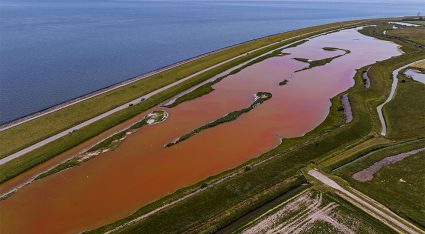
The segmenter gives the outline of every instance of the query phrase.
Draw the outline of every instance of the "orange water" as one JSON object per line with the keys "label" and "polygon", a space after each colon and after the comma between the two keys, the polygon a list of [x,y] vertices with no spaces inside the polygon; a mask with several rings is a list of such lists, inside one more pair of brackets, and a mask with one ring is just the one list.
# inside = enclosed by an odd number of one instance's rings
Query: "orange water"
{"label": "orange water", "polygon": [[[67,233],[78,232],[98,227],[129,215],[142,206],[176,190],[233,167],[269,150],[278,144],[281,137],[287,138],[301,136],[318,126],[326,117],[329,111],[331,98],[351,87],[354,83],[352,78],[356,69],[379,60],[400,54],[395,44],[366,37],[351,29],[315,38],[305,44],[285,50],[292,55],[267,59],[223,80],[214,86],[215,91],[207,95],[171,109],[164,108],[170,115],[166,122],[156,125],[145,127],[129,137],[114,151],[106,153],[77,167],[45,178],[35,182],[0,203],[1,221],[1,233]],[[199,126],[214,120],[232,111],[247,107],[252,103],[254,94],[259,91],[271,92],[273,97],[250,112],[243,115],[237,120],[208,129],[193,137],[169,148],[164,148],[163,145]],[[317,59],[334,56],[343,52],[329,52],[321,49],[329,46],[352,50],[352,53],[337,59],[327,65],[296,73],[294,71],[303,68],[306,64],[293,60],[294,57]],[[22,181],[34,172],[28,172],[25,176],[18,177],[14,181]],[[277,84],[285,79],[289,80],[287,85],[281,86]],[[13,181],[1,186],[4,191]]]}

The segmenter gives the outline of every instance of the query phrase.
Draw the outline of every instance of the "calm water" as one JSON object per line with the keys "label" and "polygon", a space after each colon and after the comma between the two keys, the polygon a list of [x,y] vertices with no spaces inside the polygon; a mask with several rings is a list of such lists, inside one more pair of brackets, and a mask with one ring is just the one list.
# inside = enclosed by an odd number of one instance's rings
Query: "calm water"
{"label": "calm water", "polygon": [[425,4],[403,1],[403,4],[391,3],[341,3],[281,1],[277,2],[254,1],[246,3],[230,1],[221,2],[217,1],[162,1],[158,2],[113,0],[0,0],[0,124],[61,102],[178,61],[216,49],[258,37],[313,25],[356,18],[408,15],[416,14],[420,10],[425,11]]}
{"label": "calm water", "polygon": [[[117,148],[69,170],[39,180],[25,187],[0,203],[3,218],[2,229],[4,233],[79,233],[124,217],[132,213],[138,208],[178,189],[184,187],[238,165],[276,146],[280,141],[280,137],[289,138],[301,136],[318,126],[328,115],[331,97],[346,90],[354,84],[353,76],[357,68],[394,56],[401,55],[396,44],[361,35],[354,29],[350,29],[312,39],[308,42],[297,47],[283,50],[291,54],[283,57],[274,57],[248,67],[240,72],[224,79],[213,86],[214,91],[209,94],[166,110],[170,115],[166,122],[143,128],[131,135]],[[272,93],[273,97],[236,120],[205,130],[194,136],[169,148],[162,147],[167,143],[198,127],[219,118],[232,111],[239,110],[250,105],[253,101],[253,94],[260,91]],[[352,51],[328,64],[299,72],[293,73],[307,66],[293,58],[321,59],[341,54],[341,51],[326,51],[321,49],[330,45]],[[39,166],[10,181],[9,185],[38,171]],[[8,188],[8,183],[0,185],[0,193]],[[286,79],[288,83],[282,87],[277,84]],[[57,157],[73,153],[67,151]],[[140,120],[145,113],[136,117]]]}

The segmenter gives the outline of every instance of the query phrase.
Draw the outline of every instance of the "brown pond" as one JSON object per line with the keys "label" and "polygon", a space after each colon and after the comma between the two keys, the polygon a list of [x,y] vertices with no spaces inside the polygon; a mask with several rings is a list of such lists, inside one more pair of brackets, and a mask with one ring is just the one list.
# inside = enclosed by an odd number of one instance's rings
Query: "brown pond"
{"label": "brown pond", "polygon": [[[129,215],[139,208],[180,188],[197,182],[209,176],[222,172],[271,149],[279,143],[281,137],[287,138],[301,136],[318,126],[326,117],[329,111],[331,98],[352,86],[355,69],[400,54],[395,44],[360,35],[354,28],[312,39],[308,42],[297,47],[285,50],[292,55],[271,58],[247,68],[237,74],[228,77],[214,86],[215,91],[205,96],[167,110],[171,116],[166,122],[144,128],[129,137],[114,151],[105,153],[94,159],[72,169],[50,176],[26,186],[10,197],[0,202],[0,233],[68,233],[79,232],[106,224]],[[170,148],[164,148],[163,145],[201,125],[214,120],[232,111],[241,109],[250,105],[254,94],[259,91],[271,92],[273,97],[250,112],[243,115],[237,120],[204,131],[197,135]],[[336,59],[332,63],[300,72],[292,73],[308,65],[292,58],[297,57],[312,59],[320,59],[341,54],[341,51],[323,51],[322,47],[334,47],[351,50],[352,53]],[[3,192],[17,181],[22,181],[36,172],[29,172],[2,186]],[[279,82],[288,79],[287,85],[279,86]]]}

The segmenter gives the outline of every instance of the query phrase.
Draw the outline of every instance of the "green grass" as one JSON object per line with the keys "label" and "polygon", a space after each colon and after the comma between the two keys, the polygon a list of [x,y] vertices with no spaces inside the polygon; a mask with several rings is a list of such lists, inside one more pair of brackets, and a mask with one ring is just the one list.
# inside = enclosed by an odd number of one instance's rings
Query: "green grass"
{"label": "green grass", "polygon": [[[418,224],[424,228],[425,226],[425,177],[425,151],[404,159],[402,161],[383,167],[380,171],[376,173],[371,181],[363,182],[354,180],[351,176],[355,173],[368,167],[374,163],[387,157],[395,155],[402,152],[405,152],[425,146],[425,141],[421,140],[397,146],[387,148],[375,151],[337,170],[335,173],[350,183],[350,185],[378,201],[386,206],[401,216]],[[407,182],[400,181],[402,179]]]}
{"label": "green grass", "polygon": [[425,21],[404,21],[407,23],[415,24],[420,25],[425,25]]}
{"label": "green grass", "polygon": [[[285,139],[278,147],[236,168],[241,169],[253,162],[274,156],[269,161],[245,171],[243,174],[229,179],[173,206],[165,209],[123,230],[124,233],[139,232],[166,233],[171,232],[213,232],[229,223],[248,211],[256,208],[259,204],[263,204],[282,193],[286,189],[275,189],[294,175],[309,163],[318,163],[326,155],[331,155],[352,147],[356,144],[372,138],[381,130],[375,107],[384,101],[389,92],[391,84],[391,70],[414,60],[421,56],[416,49],[407,44],[403,44],[403,50],[410,52],[376,64],[370,69],[369,74],[373,81],[369,89],[365,89],[362,83],[361,73],[366,67],[359,70],[355,76],[356,84],[349,90],[354,120],[350,123],[345,125],[342,114],[338,111],[340,96],[333,98],[331,110],[326,120],[317,128],[303,137],[292,139]],[[101,232],[112,228],[151,210],[149,204],[131,216],[96,230],[96,232]],[[160,204],[165,201],[160,199],[155,204]],[[226,172],[216,177],[224,176]]]}
{"label": "green grass", "polygon": [[211,84],[206,84],[197,88],[190,92],[183,95],[175,100],[172,104],[168,105],[166,106],[170,108],[171,108],[176,106],[184,102],[192,100],[208,94],[214,91]]}
{"label": "green grass", "polygon": [[399,81],[394,99],[385,106],[384,105],[383,111],[389,131],[388,137],[394,139],[402,139],[425,136],[425,85],[404,76],[405,83]]}
{"label": "green grass", "polygon": [[80,165],[81,162],[77,159],[70,159],[63,163],[62,163],[47,171],[42,173],[35,178],[36,180],[41,179],[50,175],[60,172],[69,168],[71,168]]}
{"label": "green grass", "polygon": [[[303,177],[299,175],[299,170],[311,162],[316,164],[324,156],[343,150],[365,139],[370,138],[379,131],[379,122],[376,115],[376,106],[386,99],[391,83],[391,69],[415,59],[421,56],[411,53],[376,64],[369,70],[373,81],[370,89],[364,89],[360,71],[355,75],[356,85],[349,90],[354,120],[348,124],[344,124],[342,113],[338,111],[340,96],[333,98],[330,113],[324,122],[317,128],[303,137],[292,139],[285,139],[281,145],[257,158],[253,159],[237,168],[229,171],[238,170],[266,158],[271,159],[217,185],[211,186],[190,198],[165,209],[127,228],[122,232],[148,232],[157,233],[180,232],[212,232],[230,223],[247,212],[269,201],[305,181]],[[117,122],[154,105],[167,96],[174,95],[175,90],[171,90],[166,93],[158,94],[155,98],[116,114],[121,116],[115,116],[107,118],[97,125],[89,126],[83,131],[78,131],[65,139],[76,141],[95,133],[99,129],[89,129],[94,126],[101,129],[105,126],[115,126]],[[96,230],[97,233],[110,229],[176,198],[183,194],[187,194],[207,182],[201,181],[196,185],[180,190],[175,194],[168,196],[142,208],[131,216]],[[62,145],[56,145],[46,150],[46,155],[42,152],[20,159],[35,164],[40,158],[40,154],[44,157]],[[69,146],[70,142],[62,142],[64,148]],[[226,172],[213,178],[219,178],[230,172]],[[1,172],[5,169],[0,167]],[[19,168],[20,164],[15,165]]]}
{"label": "green grass", "polygon": [[387,32],[388,35],[393,36],[399,37],[406,38],[409,40],[419,44],[425,45],[425,27],[402,27],[400,28],[395,30],[391,30]]}
{"label": "green grass", "polygon": [[[321,30],[325,31],[332,27],[341,27],[356,23],[361,23],[366,21],[351,21],[342,23],[335,23],[296,30],[259,39],[238,45],[234,47],[196,60],[169,70],[160,73],[126,86],[92,98],[33,120],[0,132],[0,158],[17,151],[75,125],[143,95],[203,69],[236,56],[265,45],[305,33],[310,33],[317,30]],[[256,56],[259,53],[251,53],[236,62],[240,63]],[[294,40],[288,40],[285,44],[302,39],[301,37]]]}
{"label": "green grass", "polygon": [[225,123],[233,121],[237,119],[242,115],[252,110],[257,106],[261,104],[266,101],[272,97],[272,93],[262,92],[257,92],[256,95],[259,98],[253,102],[249,107],[243,108],[243,109],[231,112],[220,118],[216,120],[206,124],[198,128],[197,128],[186,134],[185,134],[174,141],[166,144],[165,147],[170,147],[181,142],[186,140],[195,135],[205,130]]}

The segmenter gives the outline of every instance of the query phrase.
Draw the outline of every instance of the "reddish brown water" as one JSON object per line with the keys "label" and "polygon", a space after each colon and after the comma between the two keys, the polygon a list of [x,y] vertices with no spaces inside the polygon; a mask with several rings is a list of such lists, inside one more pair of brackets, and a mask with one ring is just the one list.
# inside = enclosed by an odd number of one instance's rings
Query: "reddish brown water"
{"label": "reddish brown water", "polygon": [[[1,220],[0,225],[0,233],[71,233],[93,228],[127,216],[142,206],[178,189],[238,165],[278,145],[280,136],[287,138],[301,136],[318,126],[326,117],[329,111],[331,98],[352,86],[355,69],[399,54],[395,44],[363,36],[354,30],[346,30],[316,38],[300,46],[286,50],[291,56],[271,58],[247,68],[235,75],[229,77],[214,86],[215,91],[210,94],[167,110],[170,114],[169,119],[164,123],[144,128],[127,138],[115,151],[106,153],[80,166],[35,182],[0,203]],[[232,111],[246,107],[252,103],[253,94],[259,91],[271,92],[273,97],[247,114],[242,115],[239,119],[207,130],[170,148],[164,148],[163,145],[201,125],[214,120]],[[293,57],[316,59],[334,56],[342,51],[329,52],[321,49],[329,46],[352,50],[352,53],[337,59],[327,65],[292,74],[296,70],[303,68],[306,64],[293,60]],[[284,86],[277,86],[284,78],[290,81]]]}

